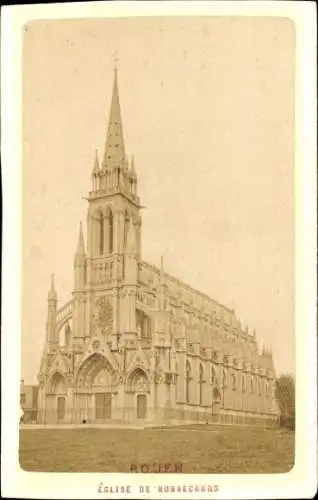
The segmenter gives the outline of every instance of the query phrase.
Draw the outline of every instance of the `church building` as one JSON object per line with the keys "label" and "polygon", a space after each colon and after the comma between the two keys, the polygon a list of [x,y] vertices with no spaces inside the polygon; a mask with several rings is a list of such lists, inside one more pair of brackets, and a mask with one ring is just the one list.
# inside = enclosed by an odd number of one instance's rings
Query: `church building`
{"label": "church building", "polygon": [[270,347],[259,350],[255,333],[242,326],[234,311],[167,273],[162,260],[158,268],[142,259],[142,222],[137,171],[134,160],[128,161],[125,150],[118,89],[117,72],[116,68],[104,156],[100,160],[96,154],[91,175],[91,189],[87,196],[87,239],[85,244],[81,223],[74,261],[74,286],[71,300],[59,307],[53,276],[49,292],[45,343],[38,378],[38,424],[72,423],[176,424],[189,422],[268,425],[277,422],[278,412],[274,397],[275,373]]}

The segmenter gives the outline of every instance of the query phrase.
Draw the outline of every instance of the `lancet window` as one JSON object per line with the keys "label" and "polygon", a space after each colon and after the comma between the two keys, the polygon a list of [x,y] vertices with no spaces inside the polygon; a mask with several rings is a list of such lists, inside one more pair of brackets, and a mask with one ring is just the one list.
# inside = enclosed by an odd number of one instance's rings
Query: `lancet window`
{"label": "lancet window", "polygon": [[227,373],[226,370],[223,370],[223,387],[227,387],[228,383],[227,377]]}
{"label": "lancet window", "polygon": [[242,377],[242,392],[245,392],[246,388],[245,380],[245,376],[243,374]]}
{"label": "lancet window", "polygon": [[214,366],[212,366],[211,371],[211,384],[214,385],[215,385],[216,381],[216,371]]}
{"label": "lancet window", "polygon": [[202,405],[203,401],[203,390],[204,376],[202,364],[200,364],[199,371],[199,404]]}
{"label": "lancet window", "polygon": [[128,246],[127,245],[127,239],[128,229],[129,219],[127,210],[125,210],[124,217],[124,247]]}
{"label": "lancet window", "polygon": [[191,394],[190,393],[191,372],[191,367],[189,362],[187,360],[186,367],[186,402],[189,403],[190,401]]}
{"label": "lancet window", "polygon": [[102,255],[104,254],[104,217],[102,212],[100,212],[98,220],[99,226],[99,254]]}
{"label": "lancet window", "polygon": [[107,211],[106,215],[107,227],[108,253],[112,253],[113,251],[113,216],[112,212],[110,208],[108,208]]}

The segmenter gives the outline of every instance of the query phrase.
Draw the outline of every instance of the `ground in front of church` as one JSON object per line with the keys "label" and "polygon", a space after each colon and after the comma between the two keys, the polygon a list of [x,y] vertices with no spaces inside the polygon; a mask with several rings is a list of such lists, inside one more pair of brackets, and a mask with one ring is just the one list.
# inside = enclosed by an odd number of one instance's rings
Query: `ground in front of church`
{"label": "ground in front of church", "polygon": [[290,471],[294,463],[294,432],[280,429],[268,429],[252,427],[203,425],[191,425],[187,426],[140,429],[99,429],[89,428],[65,429],[20,429],[20,466],[27,471],[58,472],[166,472],[201,473],[282,473]]}

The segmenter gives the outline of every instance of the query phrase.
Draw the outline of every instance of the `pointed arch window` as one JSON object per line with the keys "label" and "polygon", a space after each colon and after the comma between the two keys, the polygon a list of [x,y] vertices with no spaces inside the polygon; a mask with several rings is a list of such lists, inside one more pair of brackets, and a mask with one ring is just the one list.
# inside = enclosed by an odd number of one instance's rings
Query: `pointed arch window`
{"label": "pointed arch window", "polygon": [[180,379],[179,366],[176,360],[175,367],[175,378],[176,384],[175,382],[176,390],[176,398],[178,402],[180,398]]}
{"label": "pointed arch window", "polygon": [[113,216],[112,212],[110,208],[108,208],[106,218],[107,216],[107,231],[108,249],[108,253],[112,253],[113,251]]}
{"label": "pointed arch window", "polygon": [[104,254],[104,219],[103,214],[104,213],[100,212],[98,221],[99,223],[99,254],[102,255]]}
{"label": "pointed arch window", "polygon": [[202,364],[200,364],[199,371],[199,404],[202,405],[203,403],[203,393],[204,375],[203,368]]}
{"label": "pointed arch window", "polygon": [[245,392],[246,387],[245,382],[245,378],[243,374],[242,377],[242,392]]}
{"label": "pointed arch window", "polygon": [[254,391],[254,386],[253,379],[251,376],[250,383],[250,392],[253,393]]}
{"label": "pointed arch window", "polygon": [[212,366],[211,373],[211,384],[214,385],[216,384],[216,371],[214,366]]}
{"label": "pointed arch window", "polygon": [[227,379],[227,373],[225,369],[223,371],[223,388],[226,388],[228,384]]}
{"label": "pointed arch window", "polygon": [[246,380],[245,389],[247,393],[250,391],[250,379],[249,375],[246,375]]}
{"label": "pointed arch window", "polygon": [[[116,169],[116,175],[117,187],[120,183],[120,169],[118,166]],[[118,147],[118,143],[117,145],[114,146],[117,147]]]}
{"label": "pointed arch window", "polygon": [[237,382],[236,375],[234,374],[232,374],[232,389],[235,390],[237,389]]}
{"label": "pointed arch window", "polygon": [[190,401],[190,390],[191,372],[191,367],[189,362],[187,360],[186,367],[186,402],[189,403]]}
{"label": "pointed arch window", "polygon": [[142,311],[138,309],[136,311],[136,320],[138,336],[141,338],[145,338],[146,339],[151,337],[151,317],[146,314]]}
{"label": "pointed arch window", "polygon": [[129,218],[127,210],[125,210],[124,217],[124,247],[128,246],[127,245],[127,238],[128,230]]}

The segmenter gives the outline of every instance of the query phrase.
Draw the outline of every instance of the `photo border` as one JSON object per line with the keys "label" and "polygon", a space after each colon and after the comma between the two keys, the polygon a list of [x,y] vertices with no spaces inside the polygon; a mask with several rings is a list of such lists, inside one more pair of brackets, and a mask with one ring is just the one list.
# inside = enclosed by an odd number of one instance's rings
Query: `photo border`
{"label": "photo border", "polygon": [[[317,128],[316,111],[316,11],[314,2],[247,1],[243,2],[172,2],[132,2],[121,1],[13,6],[2,7],[1,26],[2,50],[1,67],[2,71],[1,88],[2,96],[1,129],[3,196],[2,315],[2,491],[4,496],[22,498],[123,498],[122,494],[98,493],[99,484],[131,485],[131,492],[124,498],[180,498],[180,493],[158,493],[158,485],[178,485],[211,484],[218,485],[220,491],[213,493],[182,493],[182,498],[246,498],[308,498],[314,496],[317,486],[317,366],[316,307],[316,232],[317,228],[316,139]],[[23,27],[27,22],[37,19],[74,19],[90,17],[163,16],[205,16],[264,16],[287,17],[294,22],[296,33],[295,129],[295,242],[296,258],[295,277],[296,281],[295,314],[296,348],[296,408],[295,465],[290,472],[283,474],[167,474],[84,473],[40,473],[23,471],[19,465],[18,452],[20,407],[19,402],[21,344],[21,286],[22,154],[22,39]],[[149,484],[153,491],[149,494],[141,493],[139,487]]]}

